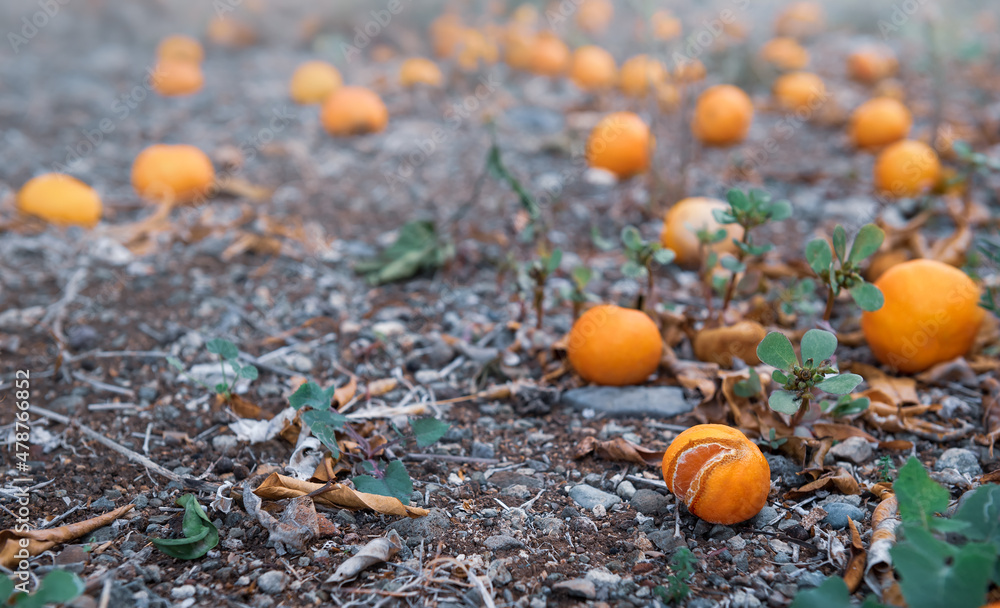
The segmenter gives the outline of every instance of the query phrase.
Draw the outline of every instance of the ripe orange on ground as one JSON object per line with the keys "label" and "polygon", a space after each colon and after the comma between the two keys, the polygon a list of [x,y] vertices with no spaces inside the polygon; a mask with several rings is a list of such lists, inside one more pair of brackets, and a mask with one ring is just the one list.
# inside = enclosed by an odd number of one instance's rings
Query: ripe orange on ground
{"label": "ripe orange on ground", "polygon": [[786,36],[799,38],[813,35],[821,31],[824,25],[824,14],[822,6],[818,2],[806,1],[790,3],[779,15],[775,25],[775,33],[780,36]]}
{"label": "ripe orange on ground", "polygon": [[429,27],[429,31],[433,49],[436,56],[440,58],[447,58],[454,55],[462,39],[465,28],[459,16],[454,13],[444,13],[435,19]]}
{"label": "ripe orange on ground", "polygon": [[158,93],[164,96],[181,96],[195,93],[202,88],[204,80],[201,68],[199,64],[181,60],[161,60],[155,65],[151,81],[152,87]]}
{"label": "ripe orange on ground", "polygon": [[516,23],[508,26],[504,38],[504,60],[510,67],[521,70],[527,70],[531,68],[533,56],[535,33],[527,27]]}
{"label": "ripe orange on ground", "polygon": [[671,113],[677,110],[680,105],[680,92],[677,86],[671,83],[660,83],[656,88],[656,96],[658,106],[661,112],[667,113]]}
{"label": "ripe orange on ground", "polygon": [[666,81],[668,73],[662,63],[648,55],[640,54],[630,58],[622,64],[620,72],[620,87],[623,93],[631,97],[643,97],[658,84]]}
{"label": "ripe orange on ground", "polygon": [[456,47],[457,55],[456,59],[459,66],[466,71],[474,71],[485,65],[491,65],[497,62],[499,58],[499,49],[493,39],[477,29],[470,28],[463,30]]}
{"label": "ripe orange on ground", "polygon": [[175,145],[158,144],[147,147],[137,155],[132,167],[131,179],[133,187],[140,196],[157,202],[190,203],[206,195],[214,183],[215,175],[213,166],[207,155],[198,148],[188,145]]}
{"label": "ripe orange on ground", "polygon": [[973,344],[985,312],[978,304],[980,293],[978,286],[961,270],[935,260],[919,259],[896,264],[884,272],[874,284],[882,291],[885,303],[879,311],[862,313],[861,327],[873,354],[882,363],[906,373],[920,372],[936,364],[964,355]]}
{"label": "ripe orange on ground", "polygon": [[863,148],[877,148],[904,139],[909,132],[912,125],[912,115],[905,105],[898,100],[886,97],[879,97],[865,102],[852,113],[848,128],[849,136],[856,146]]}
{"label": "ripe orange on ground", "polygon": [[620,180],[644,171],[649,167],[652,141],[648,127],[639,116],[630,112],[617,112],[605,116],[594,128],[589,137],[586,148],[586,156],[590,166],[607,170],[615,174]]}
{"label": "ripe orange on ground", "polygon": [[710,523],[729,525],[751,519],[765,506],[770,488],[770,468],[760,449],[739,430],[724,425],[712,424],[701,424],[688,429],[676,437],[664,453],[662,464],[662,473],[668,488],[696,516]]}
{"label": "ripe orange on ground", "polygon": [[255,43],[258,35],[252,26],[231,16],[219,15],[211,20],[206,31],[208,37],[211,42],[220,46],[234,48],[246,47]]}
{"label": "ripe orange on ground", "polygon": [[298,66],[292,76],[290,83],[290,94],[294,102],[305,105],[316,104],[321,102],[334,91],[342,86],[342,77],[336,67],[324,61],[315,60],[306,62]]}
{"label": "ripe orange on ground", "polygon": [[614,15],[614,6],[611,0],[583,0],[576,9],[576,23],[583,30],[589,33],[600,33],[606,30]]}
{"label": "ripe orange on ground", "polygon": [[618,386],[641,384],[658,368],[663,347],[661,335],[655,323],[642,311],[610,305],[598,305],[585,312],[574,324],[569,334],[567,352],[570,364],[583,379],[599,385]]}
{"label": "ripe orange on ground", "polygon": [[874,168],[874,173],[876,189],[883,193],[896,197],[910,197],[918,195],[934,186],[939,178],[941,169],[937,153],[928,145],[916,140],[902,140],[888,146],[877,157]]}
{"label": "ripe orange on ground", "polygon": [[882,46],[870,46],[858,50],[848,55],[847,66],[848,75],[853,79],[865,83],[873,83],[895,74],[898,69],[898,63],[893,52],[890,48]]}
{"label": "ripe orange on ground", "polygon": [[778,77],[773,86],[773,94],[779,106],[786,110],[814,110],[819,108],[825,100],[827,96],[824,83],[817,75],[807,72],[794,72]]}
{"label": "ripe orange on ground", "polygon": [[682,83],[690,83],[699,81],[705,78],[707,71],[703,63],[698,58],[676,63],[673,76],[676,81]]}
{"label": "ripe orange on ground", "polygon": [[379,96],[369,89],[355,86],[344,86],[333,93],[323,102],[320,119],[325,129],[332,136],[347,136],[374,133],[384,130],[388,121],[388,110]]}
{"label": "ripe orange on ground", "polygon": [[666,41],[679,37],[682,31],[682,23],[672,14],[666,10],[658,10],[652,16],[651,21],[654,35],[657,39]]}
{"label": "ripe orange on ground", "polygon": [[729,208],[728,204],[720,200],[702,197],[691,197],[682,200],[672,206],[666,215],[660,241],[664,247],[673,250],[676,254],[675,263],[685,268],[695,268],[700,265],[698,231],[704,229],[714,233],[723,227],[728,233],[724,240],[711,246],[711,249],[721,255],[727,253],[735,253],[737,249],[732,239],[743,239],[743,228],[737,224],[720,225],[712,214],[713,210],[724,210]]}
{"label": "ripe orange on ground", "polygon": [[414,57],[405,60],[400,68],[399,78],[402,86],[409,88],[418,85],[424,85],[432,87],[440,87],[443,83],[443,76],[439,67],[432,61],[426,58]]}
{"label": "ripe orange on ground", "polygon": [[199,41],[191,37],[183,35],[173,35],[162,39],[157,48],[156,53],[157,59],[161,61],[166,60],[171,60],[186,61],[192,63],[202,63],[204,56],[204,51],[202,46]]}
{"label": "ripe orange on ground", "polygon": [[16,195],[16,206],[20,212],[38,217],[50,223],[60,225],[73,225],[92,227],[98,223],[102,214],[102,203],[97,193],[87,184],[71,176],[58,173],[48,173],[33,178],[24,184]]}
{"label": "ripe orange on ground", "polygon": [[761,58],[782,70],[799,70],[809,63],[809,52],[793,38],[785,37],[778,37],[772,39],[763,45],[760,51]]}
{"label": "ripe orange on ground", "polygon": [[692,131],[696,138],[708,145],[729,145],[742,141],[748,133],[753,117],[753,105],[748,95],[740,89],[732,85],[715,85],[705,90],[699,97],[697,101],[692,122]]}
{"label": "ripe orange on ground", "polygon": [[551,32],[544,32],[537,35],[533,41],[532,56],[530,68],[533,73],[546,76],[557,76],[565,73],[569,68],[571,56],[568,46],[555,34]]}
{"label": "ripe orange on ground", "polygon": [[593,45],[578,47],[573,54],[570,72],[570,78],[579,88],[588,91],[608,89],[614,86],[617,76],[617,68],[613,56],[603,48]]}

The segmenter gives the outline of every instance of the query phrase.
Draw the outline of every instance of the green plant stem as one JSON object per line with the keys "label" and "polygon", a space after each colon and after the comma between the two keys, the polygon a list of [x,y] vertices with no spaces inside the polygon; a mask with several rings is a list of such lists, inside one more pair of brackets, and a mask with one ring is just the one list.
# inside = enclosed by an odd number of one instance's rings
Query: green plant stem
{"label": "green plant stem", "polygon": [[803,397],[802,402],[797,412],[793,416],[790,423],[790,427],[793,429],[799,425],[804,416],[810,408],[810,394],[806,393]]}
{"label": "green plant stem", "polygon": [[651,265],[648,261],[646,266],[647,270],[647,299],[646,304],[651,307],[655,307],[654,293],[655,287],[654,278]]}
{"label": "green plant stem", "polygon": [[[734,295],[738,273],[734,271],[727,287],[723,303],[719,312],[719,319],[720,323]],[[748,245],[749,232],[749,228],[744,227],[744,233],[741,241],[744,246]],[[738,262],[742,264],[746,255],[743,248],[739,248],[737,255]]]}
{"label": "green plant stem", "polygon": [[834,304],[835,300],[835,295],[834,290],[830,287],[823,316],[823,320],[829,322],[831,318]]}
{"label": "green plant stem", "polygon": [[541,329],[543,325],[543,321],[544,291],[544,282],[535,286],[534,305],[537,317],[536,324],[536,329]]}

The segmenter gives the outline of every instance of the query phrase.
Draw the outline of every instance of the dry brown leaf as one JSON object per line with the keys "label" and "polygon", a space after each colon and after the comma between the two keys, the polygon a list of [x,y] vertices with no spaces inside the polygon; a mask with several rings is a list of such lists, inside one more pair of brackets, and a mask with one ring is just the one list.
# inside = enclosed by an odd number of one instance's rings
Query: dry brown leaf
{"label": "dry brown leaf", "polygon": [[267,200],[271,196],[272,192],[270,189],[255,185],[244,179],[236,177],[230,177],[216,182],[220,193],[225,193],[233,196],[246,198],[256,202]]}
{"label": "dry brown leaf", "polygon": [[890,549],[895,545],[896,539],[895,531],[900,522],[898,515],[898,504],[894,492],[883,490],[881,494],[882,500],[873,513],[871,521],[872,534],[867,565],[864,574],[864,579],[867,585],[878,594],[884,593],[894,582]]}
{"label": "dry brown leaf", "polygon": [[1000,483],[1000,469],[987,473],[981,476],[978,480],[980,484],[992,483],[995,484]]}
{"label": "dry brown leaf", "polygon": [[1000,383],[997,379],[988,377],[981,383],[981,389],[984,394],[983,401],[983,426],[987,433],[974,437],[978,443],[989,446],[991,458],[996,439],[1000,436]]}
{"label": "dry brown leaf", "polygon": [[345,385],[336,389],[334,395],[332,408],[339,409],[341,408],[353,399],[357,391],[357,377],[352,374]]}
{"label": "dry brown leaf", "polygon": [[851,535],[851,557],[847,566],[843,577],[850,593],[854,593],[859,587],[863,579],[865,568],[867,561],[867,553],[865,549],[855,523],[852,518],[848,518],[848,522]]}
{"label": "dry brown leaf", "polygon": [[935,260],[960,268],[967,260],[967,253],[973,241],[973,233],[967,221],[957,211],[950,214],[956,223],[956,229],[952,234],[936,241],[930,248],[928,257]]}
{"label": "dry brown leaf", "polygon": [[[859,363],[851,363],[844,366],[844,370],[859,374],[865,379],[871,390],[878,391],[892,399],[887,402],[896,405],[902,405],[910,403],[919,403],[919,398],[916,389],[916,380],[912,378],[891,377],[878,368],[870,365]],[[869,391],[865,391],[864,396]]]}
{"label": "dry brown leaf", "polygon": [[[329,488],[313,497],[315,502],[337,508],[342,508],[355,510],[368,509],[388,515],[405,516],[413,518],[425,516],[430,511],[417,507],[404,505],[397,498],[360,492],[341,484],[332,484]],[[271,473],[254,492],[260,498],[270,500],[278,500],[302,496],[323,489],[325,484],[302,481],[275,473]]]}
{"label": "dry brown leaf", "polygon": [[366,395],[370,397],[379,397],[393,390],[398,386],[399,382],[396,378],[384,378],[382,379],[374,380],[366,384]]}
{"label": "dry brown leaf", "polygon": [[269,533],[269,540],[301,552],[314,540],[323,536],[328,536],[338,533],[337,527],[325,517],[317,513],[313,499],[307,496],[302,496],[291,499],[277,519],[262,507],[262,499],[254,493],[248,483],[243,490],[243,502],[247,512],[259,522]]}
{"label": "dry brown leaf", "polygon": [[630,462],[639,465],[660,466],[662,462],[664,451],[655,451],[646,449],[632,443],[622,437],[617,437],[611,440],[601,441],[592,436],[586,436],[578,445],[572,456],[574,460],[582,458],[592,453],[605,460]]}
{"label": "dry brown leaf", "polygon": [[882,450],[897,451],[908,451],[914,448],[914,443],[907,440],[891,440],[889,441],[880,441],[878,444],[878,448]]}
{"label": "dry brown leaf", "polygon": [[325,583],[339,584],[357,577],[362,571],[375,565],[389,561],[403,548],[403,541],[396,530],[390,530],[386,536],[374,539],[365,545],[359,552],[342,563],[333,574],[326,579]]}
{"label": "dry brown leaf", "polygon": [[669,367],[670,372],[674,375],[683,388],[690,390],[698,390],[702,396],[702,402],[708,402],[714,398],[716,391],[716,381],[719,371],[719,366],[714,363],[705,363],[692,361],[676,360]]}
{"label": "dry brown leaf", "polygon": [[219,393],[216,397],[216,402],[221,405],[223,404],[228,405],[239,418],[244,419],[258,420],[263,418],[268,420],[274,417],[271,415],[265,415],[259,406],[236,394],[232,394],[228,399]]}
{"label": "dry brown leaf", "polygon": [[274,256],[281,254],[282,250],[282,243],[278,238],[250,233],[243,233],[227,246],[220,255],[220,259],[225,262],[228,262],[240,255],[247,252],[261,255]]}
{"label": "dry brown leaf", "polygon": [[877,442],[877,439],[868,433],[861,429],[847,424],[837,423],[815,422],[812,427],[813,434],[818,438],[829,438],[838,441],[842,441],[850,437],[860,437],[871,443]]}
{"label": "dry brown leaf", "polygon": [[977,379],[976,374],[965,359],[960,357],[955,359],[938,364],[923,372],[917,375],[916,379],[924,383],[932,385],[945,385],[949,383],[956,382],[963,385],[972,387],[977,385]]}
{"label": "dry brown leaf", "polygon": [[[87,520],[50,529],[36,529],[21,531],[14,529],[0,531],[0,565],[9,568],[15,568],[19,561],[28,557],[37,555],[59,544],[69,542],[100,528],[110,524],[116,519],[133,508],[134,504],[128,504],[104,514]],[[29,542],[27,547],[21,546],[21,539],[25,539]]]}
{"label": "dry brown leaf", "polygon": [[940,442],[946,442],[961,439],[971,434],[975,427],[970,423],[961,419],[951,419],[952,423],[958,426],[946,426],[915,417],[934,409],[934,406],[922,406],[896,407],[877,401],[873,399],[869,408],[865,411],[864,418],[867,423],[889,433],[909,432],[931,441]]}
{"label": "dry brown leaf", "polygon": [[732,367],[734,358],[738,358],[750,365],[759,365],[760,361],[756,354],[756,347],[767,334],[766,328],[759,323],[752,321],[741,321],[731,326],[703,329],[696,333],[692,342],[695,355],[700,361],[719,364],[723,369]]}
{"label": "dry brown leaf", "polygon": [[819,490],[834,491],[847,495],[857,495],[861,494],[861,489],[856,479],[852,476],[845,469],[838,467],[836,470],[825,474],[817,479],[798,488],[792,490],[785,494],[785,499],[796,500],[806,497]]}

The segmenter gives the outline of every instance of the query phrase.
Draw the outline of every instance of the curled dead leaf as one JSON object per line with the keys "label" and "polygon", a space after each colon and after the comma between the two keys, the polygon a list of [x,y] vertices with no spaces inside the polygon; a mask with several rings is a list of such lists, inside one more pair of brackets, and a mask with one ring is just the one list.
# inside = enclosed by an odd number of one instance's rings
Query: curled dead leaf
{"label": "curled dead leaf", "polygon": [[[35,556],[59,544],[74,540],[111,523],[133,508],[134,504],[127,504],[114,510],[84,521],[48,529],[36,529],[20,531],[16,529],[9,529],[0,531],[0,565],[9,568],[15,568],[18,562],[26,556],[20,552],[25,551],[28,556]],[[26,539],[28,543],[27,547],[22,546],[21,539]]]}
{"label": "curled dead leaf", "polygon": [[857,481],[846,469],[839,467],[833,471],[824,474],[819,478],[800,487],[792,490],[785,494],[785,499],[798,500],[819,490],[834,491],[847,495],[861,495],[861,489]]}
{"label": "curled dead leaf", "polygon": [[396,530],[390,530],[386,536],[374,539],[368,543],[355,555],[349,558],[338,567],[335,572],[326,579],[325,583],[339,584],[357,577],[362,571],[375,565],[389,561],[399,552],[404,542]]}
{"label": "curled dead leaf", "polygon": [[268,500],[278,500],[297,497],[323,490],[313,496],[314,502],[332,507],[355,510],[366,509],[389,515],[404,516],[415,518],[429,514],[428,510],[403,504],[398,498],[359,492],[342,484],[333,484],[323,491],[325,484],[302,481],[272,472],[253,493],[261,498]]}
{"label": "curled dead leaf", "polygon": [[579,443],[572,456],[574,460],[582,458],[592,453],[605,460],[629,462],[643,466],[660,466],[662,462],[664,451],[655,451],[646,449],[632,443],[622,437],[617,437],[611,440],[601,441],[592,436],[587,436]]}
{"label": "curled dead leaf", "polygon": [[890,551],[897,541],[895,531],[900,522],[898,515],[898,503],[894,493],[885,490],[882,495],[882,500],[873,513],[871,523],[872,532],[871,541],[868,553],[868,559],[863,578],[867,585],[880,596],[893,585],[894,581]]}
{"label": "curled dead leaf", "polygon": [[705,329],[696,333],[693,342],[693,349],[696,357],[701,361],[715,363],[724,368],[732,367],[734,358],[738,358],[749,365],[759,365],[760,361],[756,353],[756,348],[767,334],[766,328],[759,323],[752,321],[741,321],[731,326]]}

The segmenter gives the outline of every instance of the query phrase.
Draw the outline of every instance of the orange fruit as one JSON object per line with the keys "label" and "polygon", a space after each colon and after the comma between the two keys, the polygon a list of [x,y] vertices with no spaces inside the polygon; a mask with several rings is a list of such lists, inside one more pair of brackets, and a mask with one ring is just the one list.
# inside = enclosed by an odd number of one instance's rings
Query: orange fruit
{"label": "orange fruit", "polygon": [[536,36],[533,42],[532,57],[530,68],[533,73],[546,76],[557,76],[566,72],[569,67],[571,56],[568,46],[556,35],[550,32],[543,32]]}
{"label": "orange fruit", "polygon": [[883,292],[884,306],[876,312],[862,312],[861,327],[874,356],[882,363],[906,373],[920,372],[934,365],[964,355],[972,346],[985,313],[978,305],[980,292],[976,284],[961,270],[935,260],[919,259],[896,264],[884,272],[874,284]]}
{"label": "orange fruit", "polygon": [[618,386],[641,384],[658,368],[663,347],[660,333],[655,323],[642,311],[610,305],[598,305],[585,312],[574,324],[569,334],[567,352],[569,362],[577,373],[586,381],[601,385]]}
{"label": "orange fruit", "polygon": [[866,101],[851,114],[848,130],[849,135],[854,144],[861,148],[875,148],[887,145],[905,138],[909,132],[912,124],[912,115],[905,105],[898,100],[886,97],[880,97]]}
{"label": "orange fruit", "polygon": [[824,83],[817,75],[807,72],[793,72],[780,76],[773,85],[773,93],[779,107],[786,110],[817,110],[825,100],[827,96]]}
{"label": "orange fruit", "polygon": [[215,180],[214,168],[208,156],[202,150],[190,145],[177,145],[157,144],[148,147],[138,154],[132,166],[131,180],[134,188],[140,196],[158,202],[187,203],[194,202],[208,193]]}
{"label": "orange fruit", "polygon": [[753,105],[748,95],[740,89],[732,85],[715,85],[705,90],[699,97],[697,101],[692,122],[692,131],[696,138],[708,145],[729,145],[742,141],[748,133],[753,117]]}
{"label": "orange fruit", "polygon": [[252,26],[229,15],[218,15],[209,22],[207,29],[207,36],[212,43],[224,47],[237,48],[249,46],[255,43],[258,35]]}
{"label": "orange fruit", "polygon": [[651,20],[654,36],[660,40],[667,41],[679,37],[682,31],[682,25],[680,21],[667,10],[658,10],[652,16]]}
{"label": "orange fruit", "polygon": [[690,83],[699,81],[704,79],[706,75],[706,69],[703,63],[697,59],[687,60],[676,64],[673,76],[675,80],[682,83]]}
{"label": "orange fruit", "polygon": [[292,76],[290,83],[290,94],[293,100],[297,103],[305,105],[317,104],[321,102],[334,91],[342,86],[342,80],[340,72],[332,65],[324,61],[315,60],[303,63],[297,67]]}
{"label": "orange fruit", "polygon": [[156,55],[159,61],[169,60],[184,61],[192,63],[202,63],[204,56],[204,51],[202,46],[199,41],[191,37],[183,35],[173,35],[162,39],[157,48]]}
{"label": "orange fruit", "polygon": [[737,224],[720,225],[712,214],[713,210],[728,210],[730,205],[720,200],[701,197],[692,197],[681,200],[670,208],[666,215],[661,237],[662,246],[672,250],[676,253],[675,263],[685,268],[697,268],[701,263],[699,243],[697,233],[704,228],[713,233],[723,227],[727,232],[727,238],[709,248],[720,255],[736,253],[737,248],[732,239],[743,239],[743,228]]}
{"label": "orange fruit", "polygon": [[662,461],[662,474],[669,490],[696,516],[710,523],[729,525],[751,519],[765,506],[770,489],[770,470],[767,461],[756,444],[752,442],[739,430],[720,424],[700,424],[686,430],[676,437],[665,452]]}
{"label": "orange fruit", "polygon": [[590,166],[607,170],[615,174],[620,180],[644,171],[649,167],[652,141],[648,127],[639,116],[630,112],[617,112],[605,116],[594,128],[589,137],[586,148],[586,157]]}
{"label": "orange fruit", "polygon": [[667,81],[667,71],[661,62],[645,54],[641,54],[632,57],[624,62],[621,67],[619,85],[623,93],[631,97],[642,98],[658,84]]}
{"label": "orange fruit", "polygon": [[613,18],[614,14],[614,6],[611,0],[584,0],[578,4],[576,11],[576,24],[583,30],[589,33],[596,34],[605,31]]}
{"label": "orange fruit", "polygon": [[196,93],[202,88],[204,80],[200,64],[178,60],[161,60],[155,66],[151,81],[152,86],[155,91],[164,96],[181,96]]}
{"label": "orange fruit", "polygon": [[849,77],[860,82],[871,84],[894,75],[898,69],[898,63],[891,48],[884,46],[868,46],[849,54],[847,61],[847,69]]}
{"label": "orange fruit", "polygon": [[102,214],[102,202],[97,193],[87,184],[71,176],[59,173],[48,173],[33,178],[24,184],[17,194],[16,203],[18,210],[25,214],[39,217],[50,223],[60,225],[73,225],[92,227],[98,223]]}
{"label": "orange fruit", "polygon": [[423,85],[431,87],[440,87],[443,83],[443,76],[438,66],[432,61],[426,58],[415,57],[406,59],[400,67],[399,78],[402,86],[409,88],[419,85]]}
{"label": "orange fruit", "polygon": [[809,53],[794,38],[784,37],[776,37],[764,44],[760,51],[761,58],[769,63],[782,70],[799,70],[809,63]]}
{"label": "orange fruit", "polygon": [[345,86],[337,90],[326,98],[322,106],[320,119],[325,129],[331,136],[347,136],[374,133],[384,130],[388,121],[388,110],[379,96],[369,89],[353,86]]}
{"label": "orange fruit", "polygon": [[531,70],[534,54],[535,34],[524,26],[513,24],[507,28],[504,40],[504,60],[510,67],[521,70]]}
{"label": "orange fruit", "polygon": [[464,30],[456,47],[457,54],[456,59],[459,67],[466,71],[478,70],[482,66],[491,65],[497,62],[499,57],[499,50],[494,40],[478,30],[469,28]]}
{"label": "orange fruit", "polygon": [[916,196],[933,187],[939,179],[941,168],[937,153],[928,145],[916,140],[902,140],[888,146],[877,156],[874,168],[875,186],[881,192],[894,197],[911,197]]}
{"label": "orange fruit", "polygon": [[661,112],[667,113],[671,113],[677,110],[680,105],[680,92],[677,86],[671,83],[659,83],[656,88],[657,103]]}
{"label": "orange fruit", "polygon": [[775,25],[775,33],[779,36],[784,36],[800,38],[814,35],[821,31],[824,25],[824,14],[822,6],[818,2],[808,1],[790,3],[779,15]]}
{"label": "orange fruit", "polygon": [[452,57],[456,52],[462,40],[465,28],[459,16],[454,13],[444,13],[435,19],[430,26],[429,31],[434,53],[439,58],[445,58]]}
{"label": "orange fruit", "polygon": [[570,78],[580,88],[586,91],[601,90],[613,87],[617,77],[617,68],[613,56],[603,48],[592,45],[579,47],[573,54],[570,71]]}
{"label": "orange fruit", "polygon": [[539,12],[537,7],[529,3],[524,3],[517,7],[512,14],[511,19],[513,23],[520,25],[532,27],[535,26],[539,19]]}

